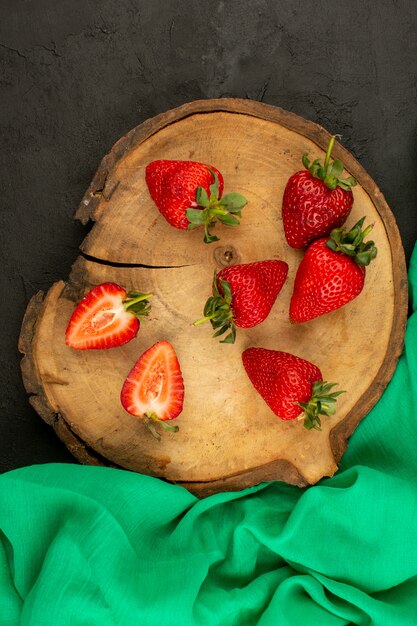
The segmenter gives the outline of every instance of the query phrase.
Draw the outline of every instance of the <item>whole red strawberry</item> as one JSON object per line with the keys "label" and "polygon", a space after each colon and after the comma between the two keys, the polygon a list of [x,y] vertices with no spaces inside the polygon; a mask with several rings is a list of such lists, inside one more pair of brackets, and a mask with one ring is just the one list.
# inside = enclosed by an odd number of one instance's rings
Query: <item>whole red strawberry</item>
{"label": "whole red strawberry", "polygon": [[71,317],[66,330],[66,345],[79,350],[111,348],[125,344],[136,336],[140,326],[139,318],[148,315],[150,311],[148,299],[152,294],[133,291],[127,293],[124,288],[115,283],[107,282],[98,285],[89,291],[77,306]]}
{"label": "whole red strawberry", "polygon": [[333,230],[329,239],[323,238],[312,243],[307,250],[300,264],[295,278],[294,289],[290,304],[290,321],[296,323],[305,322],[340,308],[358,296],[363,289],[366,271],[365,267],[377,256],[377,249],[372,240],[364,244],[364,239],[372,229],[372,224],[362,231],[365,216],[348,232],[343,228]]}
{"label": "whole red strawberry", "polygon": [[240,223],[236,216],[241,217],[241,210],[247,203],[246,199],[238,193],[229,193],[222,197],[224,183],[222,174],[214,166],[192,161],[166,160],[156,160],[147,165],[145,176],[150,195],[161,213],[170,224],[179,229],[190,230],[200,226],[204,227],[204,243],[210,243],[219,239],[210,233],[208,229],[214,226],[217,220],[229,226],[236,226]]}
{"label": "whole red strawberry", "polygon": [[315,429],[320,430],[321,421],[319,415],[329,416],[335,413],[335,406],[336,398],[344,391],[330,392],[335,384],[323,382],[322,373],[317,366],[308,361],[289,353],[261,348],[249,348],[243,352],[242,357],[243,364],[250,380],[255,388],[275,414],[283,420],[294,420],[304,411],[304,426],[308,429]]}
{"label": "whole red strawberry", "polygon": [[157,423],[165,429],[171,432],[177,432],[179,427],[168,425],[164,422],[174,419],[182,412],[184,397],[184,384],[179,362],[173,347],[168,341],[158,341],[141,355],[128,375],[121,390],[121,404],[127,412],[143,419],[146,427],[155,438],[161,439],[154,427]]}
{"label": "whole red strawberry", "polygon": [[244,264],[238,264],[224,268],[218,274],[214,273],[213,288],[213,296],[208,299],[204,308],[204,317],[193,323],[197,325],[209,320],[216,331],[213,337],[218,337],[227,331],[231,331],[220,343],[234,343],[236,334],[236,327],[248,328],[256,326],[266,319],[286,279],[288,271],[288,265],[283,260],[267,260]]}
{"label": "whole red strawberry", "polygon": [[315,239],[329,235],[332,229],[342,226],[350,213],[353,203],[353,195],[351,189],[356,183],[353,177],[343,179],[339,178],[344,168],[343,163],[337,159],[330,161],[331,152],[334,144],[335,136],[331,136],[323,167],[317,159],[312,164],[304,153],[302,161],[306,169],[293,174],[288,181],[284,191],[282,207],[282,212],[284,231],[288,244],[294,248],[304,248]]}

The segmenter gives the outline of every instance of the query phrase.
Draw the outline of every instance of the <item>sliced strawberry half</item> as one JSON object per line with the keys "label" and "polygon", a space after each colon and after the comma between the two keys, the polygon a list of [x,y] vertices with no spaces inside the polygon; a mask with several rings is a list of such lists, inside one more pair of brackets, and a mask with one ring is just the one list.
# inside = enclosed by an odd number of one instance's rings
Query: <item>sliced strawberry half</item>
{"label": "sliced strawberry half", "polygon": [[115,283],[107,282],[99,285],[90,290],[77,306],[71,317],[67,328],[65,337],[67,345],[78,350],[97,349],[105,349],[123,345],[136,336],[140,326],[139,317],[146,316],[150,313],[150,306],[147,299],[152,295],[134,291],[127,293],[124,288]]}
{"label": "sliced strawberry half", "polygon": [[177,417],[183,409],[184,393],[184,384],[179,362],[173,347],[168,341],[159,341],[142,354],[130,372],[122,387],[121,396],[121,404],[127,412],[135,416],[144,418],[145,425],[151,433],[159,439],[159,436],[152,427],[152,421],[161,423],[162,427],[175,433],[179,428],[163,423]]}

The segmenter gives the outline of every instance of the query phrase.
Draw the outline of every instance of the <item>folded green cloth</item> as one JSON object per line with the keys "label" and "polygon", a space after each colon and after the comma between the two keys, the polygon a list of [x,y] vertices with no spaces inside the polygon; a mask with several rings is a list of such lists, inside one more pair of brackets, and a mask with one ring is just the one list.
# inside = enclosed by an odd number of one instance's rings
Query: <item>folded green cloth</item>
{"label": "folded green cloth", "polygon": [[[0,626],[186,626],[191,625],[218,626],[340,626],[344,625],[417,626],[417,367],[417,313],[412,314],[407,327],[406,346],[391,383],[376,406],[353,434],[338,475],[311,488],[301,490],[281,483],[268,483],[237,493],[218,494],[200,501],[184,489],[146,476],[106,468],[51,464],[20,469],[0,476]],[[412,296],[417,294],[417,247],[412,257],[409,276]]]}

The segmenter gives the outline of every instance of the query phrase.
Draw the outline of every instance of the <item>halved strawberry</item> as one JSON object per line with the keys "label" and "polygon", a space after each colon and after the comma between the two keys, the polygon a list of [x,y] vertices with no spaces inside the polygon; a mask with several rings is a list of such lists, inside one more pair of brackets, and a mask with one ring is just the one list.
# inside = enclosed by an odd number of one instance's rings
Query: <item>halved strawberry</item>
{"label": "halved strawberry", "polygon": [[184,393],[184,385],[179,362],[173,347],[169,342],[164,340],[156,343],[141,355],[129,374],[123,385],[121,393],[121,404],[127,412],[135,416],[144,418],[145,425],[154,437],[160,438],[152,426],[152,421],[160,423],[163,428],[175,433],[179,428],[163,423],[177,417],[183,409]]}
{"label": "halved strawberry", "polygon": [[150,311],[150,306],[147,299],[153,294],[133,291],[127,293],[124,288],[115,283],[107,282],[98,285],[89,291],[77,306],[70,319],[66,332],[65,339],[67,345],[78,350],[97,349],[105,349],[123,345],[136,336],[140,326],[139,318],[148,315]]}

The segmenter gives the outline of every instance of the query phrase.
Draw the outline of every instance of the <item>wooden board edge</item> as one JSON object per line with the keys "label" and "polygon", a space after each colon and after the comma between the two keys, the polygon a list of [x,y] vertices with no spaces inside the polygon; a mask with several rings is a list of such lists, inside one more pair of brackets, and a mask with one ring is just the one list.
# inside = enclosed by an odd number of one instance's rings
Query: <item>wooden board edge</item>
{"label": "wooden board edge", "polygon": [[172,481],[177,485],[182,486],[195,495],[200,498],[204,498],[219,492],[225,492],[238,491],[267,482],[283,482],[300,488],[309,486],[308,482],[295,466],[288,460],[279,459],[262,466],[254,468],[236,475],[216,480],[204,482],[198,482]]}
{"label": "wooden board edge", "polygon": [[[218,111],[249,115],[280,124],[289,129],[304,135],[325,150],[331,134],[317,124],[278,107],[255,101],[231,98],[191,101],[190,102],[145,121],[116,142],[110,151],[103,159],[75,215],[84,224],[91,220],[97,220],[100,215],[99,205],[102,198],[108,199],[116,187],[111,178],[111,173],[129,149],[142,142],[166,126],[194,114],[212,113]],[[397,256],[392,259],[394,287],[394,322],[386,354],[387,356],[371,386],[349,413],[330,433],[330,444],[337,466],[347,446],[348,439],[356,427],[378,400],[393,374],[402,349],[406,323],[408,295],[405,257],[400,235],[395,218],[375,182],[353,156],[336,141],[333,154],[344,161],[347,170],[353,175],[372,198],[385,226],[391,249],[396,251]],[[291,463],[278,459],[270,464],[249,470],[239,475],[205,483],[179,483],[194,493],[205,495],[221,490],[233,490],[269,480],[280,480],[301,486],[308,484]],[[38,401],[33,400],[45,414],[40,416],[53,426],[57,421],[56,417],[51,418],[43,403],[44,397],[39,381],[33,374],[34,362],[23,349],[22,372],[28,393],[38,397]],[[60,416],[60,431],[76,449],[75,457],[82,462],[91,463],[99,455],[78,439],[75,443],[71,436],[77,438],[70,430],[64,418]],[[38,302],[28,305],[26,325],[33,324],[33,311],[37,308]],[[37,393],[28,390],[37,384]],[[79,444],[85,448],[86,453],[80,453]],[[105,458],[102,464],[111,465]],[[56,432],[67,446],[66,441]],[[23,336],[22,345],[26,342]]]}
{"label": "wooden board edge", "polygon": [[336,425],[329,433],[330,445],[335,461],[339,466],[342,457],[347,448],[348,440],[359,424],[367,415],[379,400],[391,379],[403,350],[407,319],[408,289],[407,282],[399,291],[397,295],[394,317],[395,322],[392,331],[385,358],[376,376],[367,391],[360,399],[343,420]]}
{"label": "wooden board edge", "polygon": [[[36,341],[37,326],[43,314],[45,303],[45,293],[40,291],[33,295],[28,304],[22,322],[18,345],[19,352],[23,355],[20,363],[22,380],[31,405],[47,425],[51,426],[59,438],[65,445],[69,451],[80,463],[92,465],[112,466],[110,462],[103,458],[77,436],[71,429],[66,421],[65,416],[58,412],[50,405],[44,392],[33,354],[33,347]],[[59,281],[50,288],[56,288],[59,284],[64,288],[64,281]]]}
{"label": "wooden board edge", "polygon": [[403,349],[408,313],[408,279],[405,254],[397,222],[382,193],[369,175],[365,172],[367,181],[368,191],[383,221],[391,250],[396,253],[391,255],[393,276],[394,300],[393,323],[389,340],[383,362],[370,386],[343,420],[336,425],[330,432],[330,443],[333,455],[338,466],[348,444],[348,440],[360,422],[376,404],[392,377]]}

